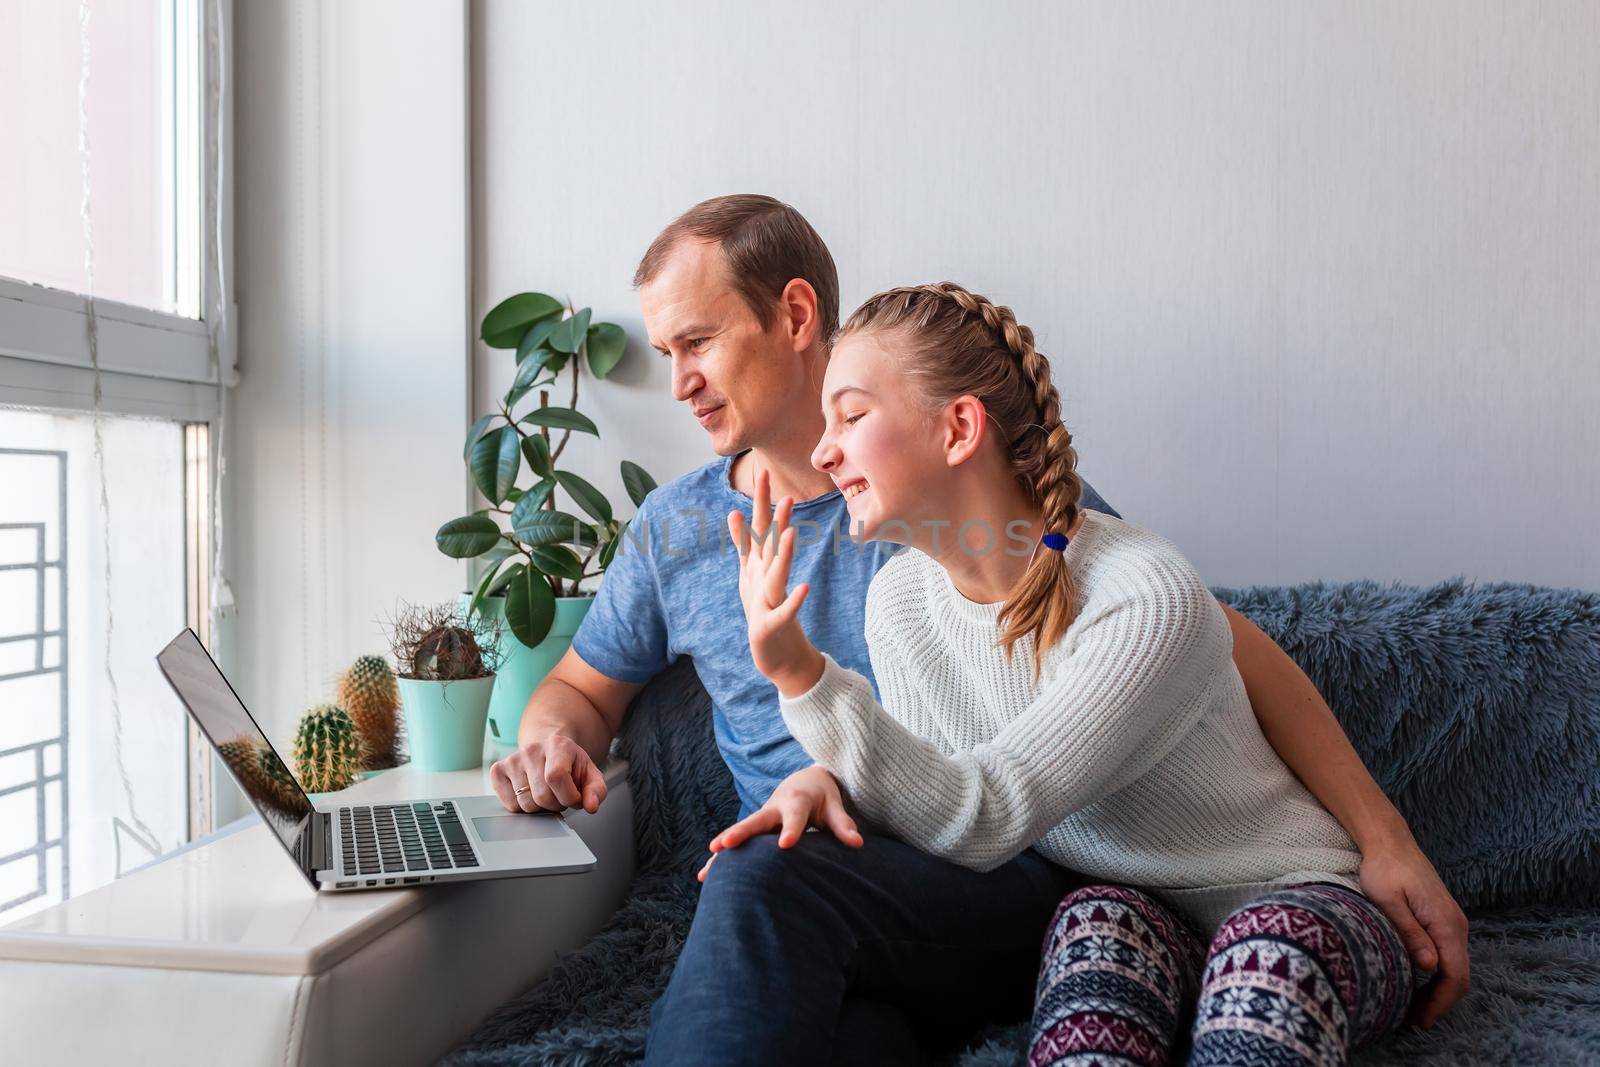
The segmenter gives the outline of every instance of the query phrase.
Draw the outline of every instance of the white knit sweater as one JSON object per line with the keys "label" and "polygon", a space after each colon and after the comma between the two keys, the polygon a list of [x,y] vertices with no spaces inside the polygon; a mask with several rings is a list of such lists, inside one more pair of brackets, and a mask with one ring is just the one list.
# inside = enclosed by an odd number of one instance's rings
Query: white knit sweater
{"label": "white knit sweater", "polygon": [[832,771],[865,818],[929,853],[981,871],[997,867],[1033,845],[1047,857],[1092,878],[1156,891],[1209,934],[1232,909],[1283,882],[1327,880],[1358,889],[1360,855],[1349,836],[1278,757],[1259,729],[1232,657],[1232,636],[1224,613],[1196,572],[1169,541],[1095,510],[1088,512],[1064,554],[1077,582],[1081,610],[1065,636],[1047,651],[1040,683],[1032,678],[1033,637],[1018,640],[1010,663],[997,643],[999,603],[981,604],[964,598],[941,565],[919,550],[904,548],[875,574],[866,603],[866,638],[883,705],[877,704],[869,681],[825,654],[825,672],[808,692],[779,702],[787,726],[815,760]]}

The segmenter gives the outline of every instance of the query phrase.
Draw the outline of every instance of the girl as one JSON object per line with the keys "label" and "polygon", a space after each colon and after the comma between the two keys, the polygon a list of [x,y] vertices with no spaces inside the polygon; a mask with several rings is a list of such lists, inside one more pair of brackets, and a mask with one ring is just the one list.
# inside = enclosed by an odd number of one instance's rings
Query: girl
{"label": "girl", "polygon": [[[867,593],[866,633],[882,706],[866,679],[813,648],[795,619],[808,587],[786,591],[793,540],[787,497],[753,549],[741,512],[729,515],[754,661],[779,690],[785,723],[820,766],[796,773],[797,790],[829,771],[863,817],[917,847],[970,868],[989,871],[1031,847],[1094,882],[1063,899],[1048,934],[1036,991],[1030,1063],[1169,1062],[1192,1011],[1192,1063],[1344,1064],[1349,1052],[1400,1024],[1413,990],[1413,969],[1395,929],[1359,889],[1360,854],[1345,831],[1282,763],[1260,732],[1232,657],[1231,631],[1219,606],[1188,561],[1164,538],[1078,505],[1080,481],[1049,365],[1009,310],[950,283],[891,290],[869,299],[844,326],[829,361],[823,392],[827,428],[812,461],[843,489],[861,537],[908,545],[877,573]],[[714,853],[773,826],[783,787],[767,807],[717,837]]]}

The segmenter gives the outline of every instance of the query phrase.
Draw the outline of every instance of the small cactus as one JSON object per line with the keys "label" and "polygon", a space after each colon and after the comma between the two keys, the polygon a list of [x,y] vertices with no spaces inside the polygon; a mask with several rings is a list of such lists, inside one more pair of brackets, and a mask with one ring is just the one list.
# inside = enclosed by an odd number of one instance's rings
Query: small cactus
{"label": "small cactus", "polygon": [[424,679],[451,680],[480,677],[489,672],[485,670],[482,653],[473,632],[463,625],[437,625],[426,632],[417,643],[413,660],[417,676]]}
{"label": "small cactus", "polygon": [[350,716],[344,709],[332,704],[321,704],[308,709],[299,724],[294,744],[294,757],[299,780],[308,792],[321,793],[341,790],[354,782],[360,769],[360,746],[355,726]]}
{"label": "small cactus", "polygon": [[495,674],[505,654],[502,620],[479,613],[466,613],[454,602],[432,605],[406,605],[389,626],[390,645],[396,674],[402,679],[444,681],[484,678]]}
{"label": "small cactus", "polygon": [[338,704],[348,712],[355,725],[360,744],[362,766],[367,769],[379,769],[395,766],[398,758],[398,721],[399,697],[396,679],[386,660],[380,655],[362,655],[340,676],[338,684]]}

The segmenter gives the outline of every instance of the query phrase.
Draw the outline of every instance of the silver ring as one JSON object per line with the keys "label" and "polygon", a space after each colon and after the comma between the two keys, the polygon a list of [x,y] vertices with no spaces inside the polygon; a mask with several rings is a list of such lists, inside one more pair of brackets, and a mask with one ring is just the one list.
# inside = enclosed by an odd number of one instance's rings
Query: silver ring
{"label": "silver ring", "polygon": [[520,796],[522,793],[531,791],[531,787],[525,786],[516,790],[514,794]]}

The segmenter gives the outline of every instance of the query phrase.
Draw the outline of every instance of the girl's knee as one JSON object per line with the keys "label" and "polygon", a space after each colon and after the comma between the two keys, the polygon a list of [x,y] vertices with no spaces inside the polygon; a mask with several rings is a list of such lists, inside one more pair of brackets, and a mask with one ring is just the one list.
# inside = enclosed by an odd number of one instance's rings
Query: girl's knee
{"label": "girl's knee", "polygon": [[[1296,1020],[1304,1020],[1336,1063],[1350,1050],[1398,1025],[1409,997],[1409,961],[1397,936],[1377,907],[1356,891],[1340,886],[1309,884],[1276,890],[1233,910],[1217,930],[1205,968],[1196,1031],[1197,1049],[1214,1040],[1239,1040],[1232,1019],[1249,1016],[1262,1034],[1270,1034]],[[1219,1032],[1201,1043],[1201,1030]]]}
{"label": "girl's knee", "polygon": [[1059,921],[1070,913],[1112,905],[1119,910],[1131,908],[1141,913],[1165,911],[1165,906],[1147,893],[1130,887],[1111,884],[1091,884],[1072,891],[1063,898],[1056,911],[1055,919]]}
{"label": "girl's knee", "polygon": [[[1344,961],[1362,945],[1393,932],[1379,910],[1360,893],[1343,887],[1318,883],[1292,886],[1275,890],[1235,908],[1221,923],[1209,945],[1212,956],[1240,942],[1265,936],[1278,943],[1294,945],[1316,957]],[[1331,964],[1333,971],[1343,970],[1335,963]]]}
{"label": "girl's knee", "polygon": [[1094,935],[1110,926],[1117,929],[1119,938],[1132,938],[1134,942],[1169,953],[1178,971],[1187,974],[1197,972],[1204,952],[1201,941],[1182,919],[1152,894],[1126,886],[1096,883],[1068,893],[1058,907],[1046,939],[1046,955],[1067,943]]}
{"label": "girl's knee", "polygon": [[1134,1052],[1147,1059],[1164,1059],[1181,1033],[1185,1005],[1193,999],[1200,956],[1198,940],[1164,904],[1146,892],[1119,885],[1089,885],[1065,895],[1047,937],[1037,985],[1030,1062],[1051,1062],[1065,1058],[1087,1062],[1098,1052],[1122,1062]]}

